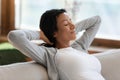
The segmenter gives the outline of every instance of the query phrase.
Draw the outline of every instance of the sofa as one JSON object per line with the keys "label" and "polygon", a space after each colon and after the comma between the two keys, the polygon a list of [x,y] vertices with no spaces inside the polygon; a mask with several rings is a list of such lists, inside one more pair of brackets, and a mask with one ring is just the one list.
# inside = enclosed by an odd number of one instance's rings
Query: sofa
{"label": "sofa", "polygon": [[[0,66],[0,80],[49,80],[48,77],[46,69],[41,65],[36,63],[35,61],[32,61],[28,62],[15,63],[7,65]],[[120,80],[120,49],[115,49],[107,51],[101,53],[91,54],[92,55],[96,56],[100,61],[102,66],[102,70],[101,72],[105,79],[108,80]]]}

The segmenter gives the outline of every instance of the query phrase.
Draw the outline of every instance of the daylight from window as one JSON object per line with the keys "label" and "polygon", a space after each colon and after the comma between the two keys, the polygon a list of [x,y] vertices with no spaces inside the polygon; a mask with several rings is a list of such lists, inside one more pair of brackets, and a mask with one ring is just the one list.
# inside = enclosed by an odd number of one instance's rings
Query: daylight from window
{"label": "daylight from window", "polygon": [[49,9],[60,8],[65,8],[70,15],[72,19],[75,23],[84,19],[97,15],[101,16],[102,21],[101,26],[96,37],[105,38],[117,39],[120,40],[120,0],[33,0],[15,0],[15,12],[16,16],[15,18],[16,24],[15,24],[17,29],[31,29],[38,30],[39,28],[39,24],[40,18],[42,13]]}

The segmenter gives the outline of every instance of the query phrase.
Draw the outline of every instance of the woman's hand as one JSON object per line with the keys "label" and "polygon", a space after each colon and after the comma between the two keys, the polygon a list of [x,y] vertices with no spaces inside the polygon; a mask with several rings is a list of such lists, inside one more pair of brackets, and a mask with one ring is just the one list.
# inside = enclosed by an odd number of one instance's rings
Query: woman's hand
{"label": "woman's hand", "polygon": [[51,45],[54,44],[50,42],[43,32],[43,31],[40,30],[40,39],[49,44]]}

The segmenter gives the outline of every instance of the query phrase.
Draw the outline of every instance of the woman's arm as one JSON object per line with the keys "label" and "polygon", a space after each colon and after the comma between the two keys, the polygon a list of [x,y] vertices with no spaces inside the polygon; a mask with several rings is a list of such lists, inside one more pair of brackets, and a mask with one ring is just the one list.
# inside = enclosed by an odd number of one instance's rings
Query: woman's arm
{"label": "woman's arm", "polygon": [[101,19],[99,16],[95,16],[91,18],[89,18],[80,22],[76,24],[76,33],[81,32],[79,31],[85,30],[85,31],[81,37],[75,41],[75,44],[79,45],[79,47],[80,47],[84,50],[86,51],[86,49],[87,51],[94,38],[98,30],[100,25]]}
{"label": "woman's arm", "polygon": [[45,56],[46,52],[43,46],[39,46],[36,44],[31,42],[31,40],[39,40],[40,38],[40,32],[38,31],[24,30],[12,30],[14,31],[10,31],[8,35],[8,39],[11,44],[25,55],[29,57],[38,62],[43,63],[41,64],[46,65],[46,62],[45,59],[46,61]]}

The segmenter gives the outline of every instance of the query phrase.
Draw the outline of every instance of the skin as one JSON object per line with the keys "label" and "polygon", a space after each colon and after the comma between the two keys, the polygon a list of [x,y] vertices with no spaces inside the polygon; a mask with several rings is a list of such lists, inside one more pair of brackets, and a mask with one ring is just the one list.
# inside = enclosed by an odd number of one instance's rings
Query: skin
{"label": "skin", "polygon": [[[75,26],[72,22],[70,18],[67,13],[63,13],[61,14],[57,17],[57,26],[58,30],[54,33],[54,37],[56,38],[56,48],[60,49],[61,48],[65,48],[70,46],[70,41],[75,39],[76,37],[75,30],[74,32]],[[43,37],[41,39],[50,44],[53,44],[51,43],[50,42],[45,36],[43,32],[41,30],[40,34],[43,34],[41,36]]]}

